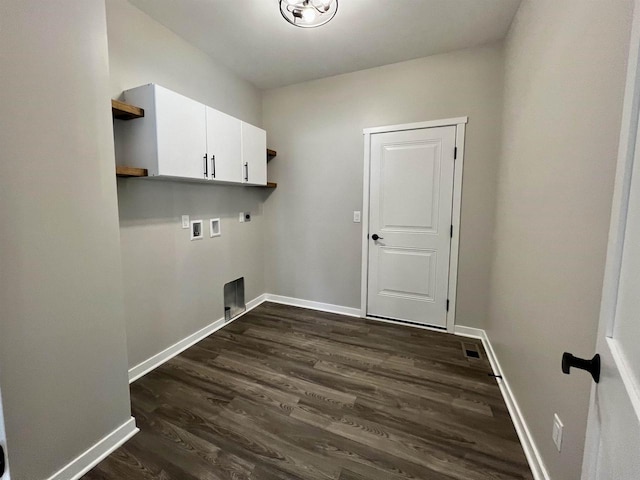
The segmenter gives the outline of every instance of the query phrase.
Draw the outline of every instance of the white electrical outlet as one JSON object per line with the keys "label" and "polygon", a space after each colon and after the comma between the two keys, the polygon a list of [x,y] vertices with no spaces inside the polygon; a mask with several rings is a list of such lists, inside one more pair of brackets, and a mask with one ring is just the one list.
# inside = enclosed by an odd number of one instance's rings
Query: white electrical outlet
{"label": "white electrical outlet", "polygon": [[563,432],[563,424],[557,414],[554,414],[553,429],[552,434],[552,438],[559,452],[561,451],[562,438]]}
{"label": "white electrical outlet", "polygon": [[181,224],[183,229],[188,229],[190,226],[190,220],[189,215],[182,215],[181,220]]}
{"label": "white electrical outlet", "polygon": [[245,221],[245,216],[244,212],[240,212],[239,215],[239,221],[240,223],[244,223]]}
{"label": "white electrical outlet", "polygon": [[360,223],[361,221],[361,212],[359,211],[354,211],[353,214],[353,222],[356,223]]}

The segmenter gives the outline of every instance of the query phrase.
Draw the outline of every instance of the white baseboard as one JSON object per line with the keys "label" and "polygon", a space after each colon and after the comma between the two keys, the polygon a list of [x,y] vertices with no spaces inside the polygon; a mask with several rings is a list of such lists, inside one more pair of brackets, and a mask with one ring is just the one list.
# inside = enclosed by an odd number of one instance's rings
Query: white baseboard
{"label": "white baseboard", "polygon": [[119,447],[136,434],[140,430],[136,427],[135,420],[132,416],[130,419],[103,438],[98,442],[50,477],[48,480],[77,480]]}
{"label": "white baseboard", "polygon": [[486,334],[484,330],[476,328],[456,325],[454,328],[454,334],[458,336],[462,336],[472,338],[480,339],[484,341],[486,338]]}
{"label": "white baseboard", "polygon": [[[246,304],[246,310],[243,314],[255,308],[266,301],[267,301],[268,294],[264,293],[254,299],[250,301]],[[239,318],[240,316],[233,318]]]}
{"label": "white baseboard", "polygon": [[494,374],[502,377],[496,379],[512,420],[532,472],[534,480],[551,480],[547,471],[541,456],[515,397],[506,378],[502,372],[500,364],[487,334],[485,330],[463,326],[455,326],[454,334],[461,336],[480,339],[482,342]]}
{"label": "white baseboard", "polygon": [[355,317],[360,317],[360,309],[313,301],[278,295],[270,294],[266,294],[266,301],[293,306],[332,313],[335,313]]}
{"label": "white baseboard", "polygon": [[225,322],[224,318],[219,319],[177,342],[146,360],[129,369],[129,383],[133,382],[200,341],[226,325],[239,318],[265,301],[267,296],[265,293],[246,303],[246,311],[232,319],[231,322]]}

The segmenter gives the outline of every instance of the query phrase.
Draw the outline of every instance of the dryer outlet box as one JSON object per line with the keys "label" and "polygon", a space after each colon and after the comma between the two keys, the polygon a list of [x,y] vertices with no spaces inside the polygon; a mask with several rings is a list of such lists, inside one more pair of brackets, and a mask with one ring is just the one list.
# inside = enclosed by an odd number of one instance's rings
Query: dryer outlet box
{"label": "dryer outlet box", "polygon": [[195,220],[191,221],[191,240],[195,240],[202,239],[204,238],[203,231],[203,220]]}

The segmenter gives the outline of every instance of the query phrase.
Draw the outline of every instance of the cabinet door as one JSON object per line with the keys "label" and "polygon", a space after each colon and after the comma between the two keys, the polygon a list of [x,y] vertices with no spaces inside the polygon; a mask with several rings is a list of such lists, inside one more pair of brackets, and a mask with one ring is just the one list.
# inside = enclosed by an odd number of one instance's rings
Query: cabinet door
{"label": "cabinet door", "polygon": [[241,144],[241,122],[240,120],[218,111],[210,107],[206,107],[207,150],[209,161],[209,179],[214,180],[234,182],[242,183]]}
{"label": "cabinet door", "polygon": [[156,129],[158,149],[158,175],[199,179],[208,178],[207,172],[208,166],[205,160],[206,151],[206,120],[205,105],[159,86],[155,86],[156,114]]}
{"label": "cabinet door", "polygon": [[266,185],[267,170],[266,161],[266,131],[249,124],[242,122],[242,147],[243,177],[243,182],[258,185]]}

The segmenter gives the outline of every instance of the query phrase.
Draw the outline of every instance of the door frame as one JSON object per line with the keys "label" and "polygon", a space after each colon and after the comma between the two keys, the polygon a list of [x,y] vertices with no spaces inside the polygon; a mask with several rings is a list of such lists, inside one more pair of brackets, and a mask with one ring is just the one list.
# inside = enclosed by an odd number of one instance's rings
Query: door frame
{"label": "door frame", "polygon": [[[452,126],[456,127],[455,144],[457,154],[454,165],[454,178],[452,216],[453,233],[451,243],[448,284],[449,309],[446,316],[446,332],[454,333],[456,306],[460,221],[464,157],[465,129],[468,122],[468,116],[437,120],[386,126],[363,128],[364,142],[364,159],[362,223],[361,304],[360,313],[363,318],[393,322],[398,321],[381,319],[367,315],[369,241],[368,237],[369,229],[370,173],[371,134]],[[444,331],[440,328],[408,322],[408,325],[439,331]]]}
{"label": "door frame", "polygon": [[[618,296],[619,279],[622,266],[623,250],[628,208],[631,186],[632,169],[640,144],[640,63],[640,0],[635,0],[627,69],[625,89],[613,196],[600,310],[598,331],[596,341],[605,336],[614,361],[620,370],[622,380],[630,396],[636,412],[640,412],[640,386],[630,375],[625,375],[624,360],[612,339]],[[595,475],[600,436],[597,414],[594,407],[598,384],[593,383],[591,390],[581,478],[585,480],[590,480]]]}

